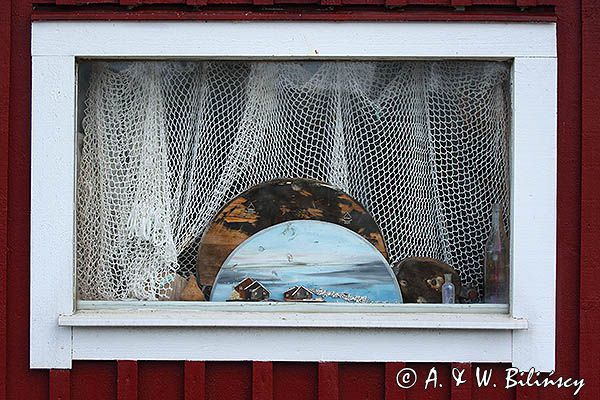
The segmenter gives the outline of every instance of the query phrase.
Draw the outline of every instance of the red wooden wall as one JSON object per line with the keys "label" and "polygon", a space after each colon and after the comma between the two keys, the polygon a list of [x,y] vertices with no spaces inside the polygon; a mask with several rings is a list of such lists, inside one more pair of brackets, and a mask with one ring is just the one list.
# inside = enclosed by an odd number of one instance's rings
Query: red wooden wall
{"label": "red wooden wall", "polygon": [[[127,361],[75,362],[72,370],[30,370],[28,366],[29,328],[29,218],[30,122],[30,19],[74,18],[85,19],[222,19],[226,18],[267,19],[478,20],[557,20],[559,55],[558,170],[557,375],[586,378],[580,399],[600,400],[600,293],[597,282],[600,264],[600,76],[596,71],[600,70],[600,1],[594,0],[32,0],[0,0],[0,399],[162,399],[245,399],[260,400],[283,399],[450,399],[454,400],[537,399],[571,399],[572,390],[550,388],[509,390],[464,385],[458,388],[451,387],[451,364],[409,364],[424,377],[432,366],[437,367],[442,388],[425,390],[422,385],[401,392],[395,384],[395,375],[404,363],[327,363],[177,362]],[[507,365],[492,365],[500,374]],[[460,365],[470,371],[477,365]]]}
{"label": "red wooden wall", "polygon": [[551,5],[555,5],[563,2],[560,0],[32,0],[34,4],[68,5],[113,4],[126,6],[149,5],[189,5],[187,6],[226,5],[264,5],[283,4],[287,5],[294,4],[300,4],[305,6],[308,4],[317,4],[330,6],[351,5],[384,5],[396,7],[401,6],[506,6],[529,7]]}

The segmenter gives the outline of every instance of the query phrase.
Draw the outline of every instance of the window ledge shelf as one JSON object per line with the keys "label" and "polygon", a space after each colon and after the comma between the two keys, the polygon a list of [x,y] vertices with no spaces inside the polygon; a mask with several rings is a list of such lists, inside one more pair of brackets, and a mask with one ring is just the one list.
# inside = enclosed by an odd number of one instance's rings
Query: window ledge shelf
{"label": "window ledge shelf", "polygon": [[267,302],[205,302],[183,301],[144,301],[134,300],[112,301],[101,301],[79,300],[76,307],[76,311],[109,311],[154,310],[159,311],[163,310],[192,311],[210,311],[245,312],[249,311],[270,313],[277,312],[292,312],[315,313],[331,312],[358,313],[414,313],[421,314],[426,313],[475,314],[509,314],[509,304],[403,304],[391,303],[387,304],[335,303]]}
{"label": "window ledge shelf", "polygon": [[486,330],[528,330],[528,320],[515,318],[507,314],[492,314],[436,313],[402,313],[378,312],[363,314],[340,312],[313,312],[275,311],[271,312],[241,311],[184,310],[132,309],[130,310],[83,310],[70,315],[59,315],[59,325],[75,327],[240,327],[291,328],[303,327],[312,328],[351,328],[426,329],[446,329],[463,330],[467,329]]}

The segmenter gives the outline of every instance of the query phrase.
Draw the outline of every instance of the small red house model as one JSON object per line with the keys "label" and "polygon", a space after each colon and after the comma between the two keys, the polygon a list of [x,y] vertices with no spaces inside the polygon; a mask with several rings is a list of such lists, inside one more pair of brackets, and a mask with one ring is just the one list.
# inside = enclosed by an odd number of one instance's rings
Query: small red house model
{"label": "small red house model", "polygon": [[246,278],[243,280],[234,287],[234,289],[239,295],[240,299],[245,300],[257,301],[266,300],[270,296],[270,292],[259,282],[251,278]]}
{"label": "small red house model", "polygon": [[295,286],[284,292],[284,301],[298,301],[309,300],[314,298],[314,293],[308,289],[302,286]]}

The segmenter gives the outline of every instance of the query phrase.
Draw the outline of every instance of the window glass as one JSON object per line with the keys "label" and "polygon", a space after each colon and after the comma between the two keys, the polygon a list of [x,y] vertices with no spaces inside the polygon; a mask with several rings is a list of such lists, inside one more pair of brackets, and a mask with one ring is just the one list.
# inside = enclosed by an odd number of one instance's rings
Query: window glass
{"label": "window glass", "polygon": [[400,303],[479,302],[506,303],[508,282],[510,90],[510,63],[485,61],[338,61],[316,62],[209,61],[88,61],[79,63],[79,141],[77,184],[77,294],[79,300],[263,301],[373,303]]}

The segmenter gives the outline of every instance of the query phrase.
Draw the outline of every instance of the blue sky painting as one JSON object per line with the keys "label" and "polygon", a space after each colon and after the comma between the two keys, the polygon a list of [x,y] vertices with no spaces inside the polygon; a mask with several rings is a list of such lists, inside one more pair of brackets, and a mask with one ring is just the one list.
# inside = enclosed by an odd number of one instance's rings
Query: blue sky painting
{"label": "blue sky painting", "polygon": [[[320,289],[329,292],[322,297],[328,302],[344,302],[351,301],[371,303],[401,303],[402,299],[396,279],[387,261],[375,247],[353,231],[336,224],[310,220],[300,220],[282,223],[263,230],[252,236],[235,249],[224,263],[217,276],[211,295],[211,301],[227,301],[235,285],[246,277],[252,278],[262,283],[271,293],[271,299],[281,301],[286,290],[298,284],[312,290]],[[343,294],[345,300],[334,294]]]}

